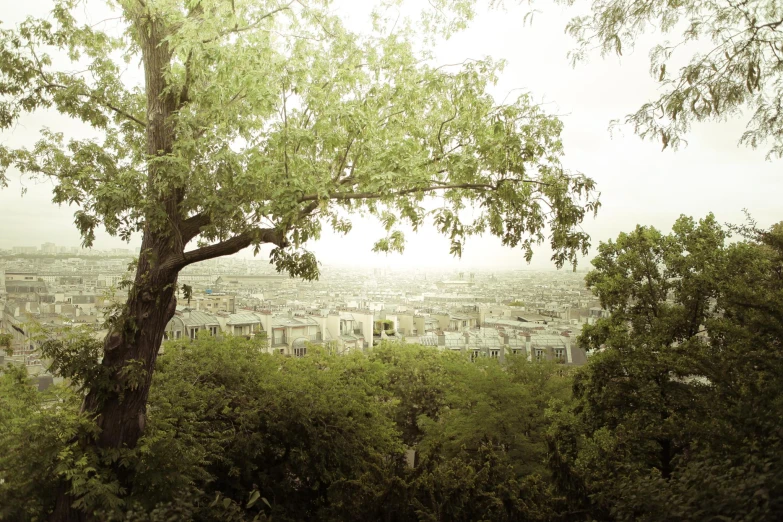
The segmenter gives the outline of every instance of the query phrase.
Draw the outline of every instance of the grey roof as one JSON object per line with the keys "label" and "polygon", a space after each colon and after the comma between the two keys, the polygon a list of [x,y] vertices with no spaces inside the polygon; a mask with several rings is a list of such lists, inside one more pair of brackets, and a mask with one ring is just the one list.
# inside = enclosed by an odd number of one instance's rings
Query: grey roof
{"label": "grey roof", "polygon": [[254,313],[250,312],[246,312],[242,313],[238,313],[230,314],[228,319],[226,323],[228,325],[240,325],[257,324],[261,322],[260,316]]}
{"label": "grey roof", "polygon": [[177,307],[177,311],[180,312],[179,318],[182,320],[184,325],[189,327],[212,326],[219,326],[219,323],[216,317],[209,313],[197,310],[192,310],[186,307]]}
{"label": "grey roof", "polygon": [[436,335],[431,333],[429,334],[424,334],[418,337],[418,343],[425,346],[438,346],[438,339]]}
{"label": "grey roof", "polygon": [[545,325],[542,325],[537,323],[514,320],[510,319],[490,317],[486,317],[484,320],[484,324],[490,324],[500,326],[504,326],[514,328],[540,328]]}
{"label": "grey roof", "polygon": [[471,349],[498,349],[502,347],[499,336],[495,335],[496,336],[471,336],[468,340],[467,346]]}
{"label": "grey roof", "polygon": [[526,341],[523,339],[512,337],[511,336],[506,344],[511,348],[514,349],[518,349],[525,348],[526,346]]}
{"label": "grey roof", "polygon": [[547,334],[531,335],[531,345],[534,347],[545,348],[543,347],[564,348],[569,338],[563,336]]}
{"label": "grey roof", "polygon": [[286,316],[273,316],[272,321],[272,327],[291,327],[312,325],[315,326],[319,324],[315,319],[308,317],[293,317],[293,318]]}

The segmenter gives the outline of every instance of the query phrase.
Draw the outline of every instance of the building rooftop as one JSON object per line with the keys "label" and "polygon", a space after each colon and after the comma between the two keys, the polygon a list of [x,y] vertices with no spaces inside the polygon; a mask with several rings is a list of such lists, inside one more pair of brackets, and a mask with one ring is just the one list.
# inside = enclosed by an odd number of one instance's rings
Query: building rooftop
{"label": "building rooftop", "polygon": [[229,314],[228,319],[226,323],[228,325],[243,325],[259,323],[262,319],[257,314],[250,312],[243,312],[241,313]]}
{"label": "building rooftop", "polygon": [[219,326],[219,322],[215,316],[209,313],[184,307],[178,306],[177,309],[177,313],[183,322],[185,326]]}

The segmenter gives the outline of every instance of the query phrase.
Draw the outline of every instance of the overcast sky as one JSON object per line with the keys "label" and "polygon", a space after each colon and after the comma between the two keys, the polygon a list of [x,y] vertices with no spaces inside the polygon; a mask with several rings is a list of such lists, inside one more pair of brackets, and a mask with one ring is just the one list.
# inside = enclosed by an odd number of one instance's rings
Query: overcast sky
{"label": "overcast sky", "polygon": [[[551,5],[536,15],[532,26],[523,26],[524,7],[498,12],[481,12],[469,29],[438,46],[437,57],[441,63],[453,63],[488,55],[508,62],[495,93],[501,99],[512,89],[523,88],[564,119],[565,167],[583,172],[597,181],[603,205],[596,219],[588,218],[583,226],[597,244],[639,224],[651,225],[667,231],[681,213],[699,218],[712,211],[721,222],[743,222],[742,208],[747,208],[762,227],[783,220],[779,210],[783,186],[780,163],[764,161],[765,149],[755,151],[736,145],[745,125],[743,118],[695,126],[688,137],[689,145],[680,151],[662,150],[660,143],[643,142],[628,129],[609,135],[608,122],[632,112],[656,93],[655,84],[648,74],[647,46],[641,45],[621,58],[595,58],[573,69],[565,56],[574,42],[562,32],[571,12]],[[372,243],[384,233],[379,225],[356,219],[353,230],[346,238],[326,232],[321,240],[310,246],[324,264],[357,264],[381,266],[480,268],[528,268],[521,251],[508,249],[492,236],[468,240],[461,262],[448,255],[449,243],[430,227],[414,235],[408,233],[405,255],[378,255],[371,252]],[[58,207],[51,202],[51,184],[25,184],[28,193],[22,198],[20,182],[16,181],[0,193],[0,247],[36,245],[46,242],[75,247],[81,241],[73,224],[73,208]],[[53,124],[49,115],[26,119],[14,132],[3,132],[0,138],[4,143],[34,143],[40,124]],[[39,13],[46,1],[11,2],[3,0],[3,22],[6,27],[30,13]],[[334,2],[354,27],[363,25],[366,0],[345,0]],[[544,246],[537,248],[531,268],[551,268],[550,251]],[[119,240],[100,233],[95,245],[98,249],[128,246]],[[250,251],[239,254],[250,258]]]}

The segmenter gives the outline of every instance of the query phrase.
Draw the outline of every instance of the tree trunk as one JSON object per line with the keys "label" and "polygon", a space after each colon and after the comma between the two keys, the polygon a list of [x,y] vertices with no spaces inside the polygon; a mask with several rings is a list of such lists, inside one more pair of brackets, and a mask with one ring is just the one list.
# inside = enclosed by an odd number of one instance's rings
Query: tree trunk
{"label": "tree trunk", "polygon": [[104,342],[104,357],[101,365],[110,370],[112,389],[108,390],[90,389],[84,404],[84,411],[97,413],[96,423],[102,430],[96,445],[102,448],[120,448],[125,446],[133,448],[144,430],[147,399],[155,363],[166,325],[175,313],[176,303],[177,272],[160,270],[151,266],[146,255],[145,262],[140,262],[137,271],[135,284],[128,298],[126,310]]}
{"label": "tree trunk", "polygon": [[[158,205],[160,213],[152,212],[145,227],[135,280],[122,315],[114,322],[105,340],[102,364],[109,376],[106,383],[92,383],[83,404],[83,411],[94,416],[100,431],[95,439],[82,441],[87,446],[97,450],[134,448],[143,433],[146,421],[146,405],[155,363],[166,325],[176,310],[176,289],[178,273],[185,264],[183,253],[186,245],[198,232],[198,218],[192,225],[190,233],[183,235],[180,205],[184,194],[184,187],[170,186],[160,192],[157,181],[169,177],[176,164],[167,164],[164,159],[171,154],[176,137],[174,120],[180,96],[167,86],[166,73],[170,68],[172,56],[166,37],[168,33],[163,17],[151,16],[142,3],[125,13],[132,19],[144,66],[147,109],[146,150],[148,157],[157,160],[147,162],[147,198]],[[90,516],[72,508],[73,499],[70,482],[62,481],[55,508],[49,519],[54,522],[86,521]],[[215,255],[235,252],[249,244],[250,238],[240,237],[216,250]],[[125,470],[115,469],[122,482]]]}
{"label": "tree trunk", "polygon": [[[101,363],[109,377],[107,382],[90,387],[82,406],[83,412],[94,416],[100,431],[96,439],[82,442],[98,450],[135,447],[144,430],[146,419],[146,405],[151,384],[154,367],[166,326],[175,313],[178,270],[159,268],[163,261],[171,255],[168,241],[161,240],[146,230],[143,241],[134,286],[130,289],[125,309],[119,318],[113,323],[104,343],[104,355]],[[89,516],[71,507],[75,499],[70,492],[70,484],[63,482],[50,521],[65,522],[89,520]],[[117,471],[122,481],[122,470]]]}

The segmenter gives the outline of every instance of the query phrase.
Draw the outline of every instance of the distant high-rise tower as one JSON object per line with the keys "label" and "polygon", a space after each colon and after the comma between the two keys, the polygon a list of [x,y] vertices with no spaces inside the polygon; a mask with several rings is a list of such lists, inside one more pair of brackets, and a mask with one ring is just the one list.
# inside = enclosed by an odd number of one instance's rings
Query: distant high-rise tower
{"label": "distant high-rise tower", "polygon": [[464,278],[464,274],[465,273],[461,272],[459,274],[459,280],[463,280]]}

